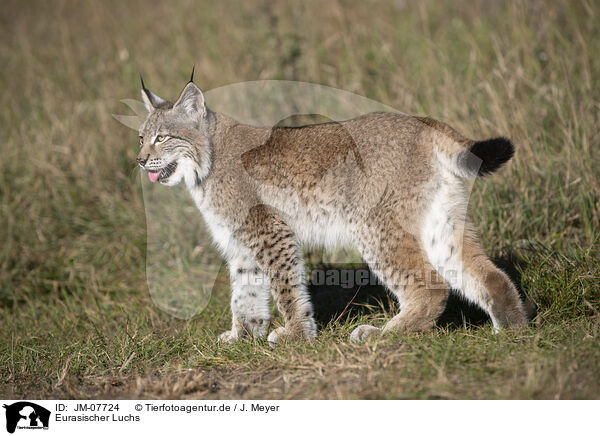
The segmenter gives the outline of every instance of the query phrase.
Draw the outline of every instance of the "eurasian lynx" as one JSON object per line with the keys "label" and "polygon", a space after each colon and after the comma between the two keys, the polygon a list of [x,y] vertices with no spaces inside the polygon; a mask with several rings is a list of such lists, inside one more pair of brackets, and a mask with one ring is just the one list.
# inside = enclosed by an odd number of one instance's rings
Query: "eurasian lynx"
{"label": "eurasian lynx", "polygon": [[526,323],[523,305],[513,284],[485,255],[467,215],[467,190],[465,180],[493,172],[512,157],[514,149],[510,141],[500,138],[478,141],[469,140],[445,124],[431,119],[391,113],[371,113],[347,121],[292,127],[261,128],[245,125],[206,108],[203,94],[190,79],[175,104],[155,96],[142,84],[142,96],[149,113],[139,132],[141,147],[137,161],[151,180],[169,186],[184,182],[227,262],[231,278],[232,329],[219,336],[222,341],[234,341],[247,335],[265,336],[270,322],[270,295],[286,323],[267,335],[272,344],[289,338],[313,338],[318,334],[306,285],[301,246],[305,244],[329,247],[343,245],[355,246],[369,266],[399,302],[400,312],[380,328],[368,325],[357,326],[350,338],[356,342],[379,332],[432,330],[447,301],[449,285],[488,312],[496,328]]}

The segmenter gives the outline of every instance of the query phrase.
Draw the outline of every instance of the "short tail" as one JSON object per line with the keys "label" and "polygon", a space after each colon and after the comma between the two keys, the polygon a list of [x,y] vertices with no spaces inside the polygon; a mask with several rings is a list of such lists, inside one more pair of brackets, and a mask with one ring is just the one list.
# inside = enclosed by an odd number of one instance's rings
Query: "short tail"
{"label": "short tail", "polygon": [[463,136],[446,124],[428,117],[415,117],[426,126],[425,130],[432,133],[428,138],[434,145],[439,162],[456,175],[463,178],[474,178],[493,173],[514,156],[514,146],[510,140],[503,137],[493,138],[481,141],[473,141]]}
{"label": "short tail", "polygon": [[456,162],[460,173],[469,178],[485,176],[496,171],[512,158],[514,154],[514,146],[509,139],[502,137],[498,137],[480,141],[475,141],[469,146],[458,154]]}

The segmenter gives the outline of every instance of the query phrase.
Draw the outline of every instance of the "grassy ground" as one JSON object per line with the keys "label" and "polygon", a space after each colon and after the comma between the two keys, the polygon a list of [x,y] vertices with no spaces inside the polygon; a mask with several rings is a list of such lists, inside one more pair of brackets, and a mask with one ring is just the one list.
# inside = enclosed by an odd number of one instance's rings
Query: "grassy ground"
{"label": "grassy ground", "polygon": [[[0,142],[0,397],[341,398],[600,398],[600,176],[600,27],[598,2],[389,2],[370,1],[288,4],[254,0],[241,3],[213,2],[200,6],[188,0],[172,6],[139,2],[7,2],[0,11],[1,63],[0,123],[5,138]],[[319,83],[355,92],[409,113],[429,115],[448,122],[468,136],[478,138],[499,134],[510,136],[519,147],[515,159],[497,175],[477,182],[472,199],[473,214],[488,253],[517,265],[517,279],[525,294],[538,305],[530,330],[493,335],[489,324],[454,323],[429,334],[385,338],[362,346],[347,343],[352,326],[367,321],[381,324],[392,309],[349,311],[323,324],[320,336],[315,342],[288,344],[276,349],[249,341],[225,348],[216,346],[216,335],[228,327],[228,285],[222,276],[206,310],[188,322],[172,318],[152,304],[145,281],[146,227],[140,180],[132,165],[137,151],[137,134],[116,122],[109,114],[122,112],[121,98],[138,98],[138,71],[144,72],[153,91],[174,98],[195,62],[197,84],[207,89],[245,80],[284,79]]]}

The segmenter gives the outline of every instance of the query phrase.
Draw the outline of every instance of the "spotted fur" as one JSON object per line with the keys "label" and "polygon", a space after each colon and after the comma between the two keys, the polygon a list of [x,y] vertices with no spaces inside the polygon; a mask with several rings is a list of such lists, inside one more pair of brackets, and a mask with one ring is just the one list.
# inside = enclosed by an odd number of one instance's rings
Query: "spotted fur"
{"label": "spotted fur", "polygon": [[[233,341],[249,335],[262,337],[268,334],[271,297],[275,302],[285,324],[267,335],[271,343],[294,338],[315,338],[317,330],[306,285],[301,248],[305,245],[330,247],[349,246],[357,248],[370,267],[400,303],[400,312],[382,327],[358,326],[350,337],[357,342],[380,332],[430,330],[445,306],[449,285],[488,312],[497,328],[526,323],[523,307],[513,283],[485,257],[467,213],[467,179],[493,171],[512,156],[512,144],[508,148],[506,140],[477,142],[467,139],[446,125],[435,120],[391,113],[372,113],[351,120],[290,128],[278,126],[271,129],[245,125],[206,108],[201,91],[190,81],[175,104],[156,97],[144,88],[141,93],[150,112],[139,133],[143,141],[138,160],[144,169],[168,171],[157,181],[168,186],[185,183],[230,268],[232,295],[232,329],[220,335],[221,341]],[[155,138],[169,138],[158,145]],[[474,165],[479,161],[483,171]]]}

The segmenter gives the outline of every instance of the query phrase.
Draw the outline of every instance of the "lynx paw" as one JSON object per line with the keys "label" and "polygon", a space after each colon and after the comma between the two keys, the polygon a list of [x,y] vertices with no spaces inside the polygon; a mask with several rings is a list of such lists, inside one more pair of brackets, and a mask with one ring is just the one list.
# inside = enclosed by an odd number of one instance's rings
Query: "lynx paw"
{"label": "lynx paw", "polygon": [[239,337],[237,333],[238,332],[233,329],[231,330],[226,331],[220,335],[218,339],[218,343],[223,344],[229,344],[237,342],[239,339]]}
{"label": "lynx paw", "polygon": [[272,347],[282,342],[288,337],[290,336],[290,334],[285,327],[278,327],[269,334],[267,339],[270,346]]}
{"label": "lynx paw", "polygon": [[272,347],[276,345],[289,339],[298,339],[302,338],[308,340],[316,338],[316,324],[314,328],[310,328],[308,332],[303,332],[300,330],[295,329],[291,330],[286,327],[279,327],[274,330],[269,334],[267,339],[270,346]]}
{"label": "lynx paw", "polygon": [[360,325],[354,329],[350,335],[350,341],[354,343],[359,343],[364,341],[373,336],[378,335],[381,331],[381,329],[370,325]]}

